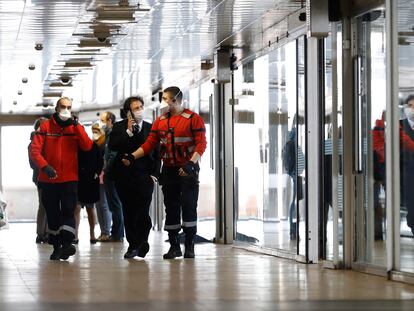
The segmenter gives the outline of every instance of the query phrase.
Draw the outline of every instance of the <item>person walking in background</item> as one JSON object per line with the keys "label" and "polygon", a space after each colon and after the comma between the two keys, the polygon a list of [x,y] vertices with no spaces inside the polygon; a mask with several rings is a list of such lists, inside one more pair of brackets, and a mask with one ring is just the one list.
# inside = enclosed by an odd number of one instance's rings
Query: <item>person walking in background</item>
{"label": "person walking in background", "polygon": [[76,230],[75,242],[78,240],[78,229],[80,221],[80,212],[82,207],[86,208],[88,218],[90,237],[90,243],[94,245],[97,241],[94,230],[96,222],[95,209],[95,204],[98,205],[100,200],[100,179],[99,177],[102,172],[103,166],[103,151],[99,145],[103,146],[105,138],[99,127],[92,126],[93,138],[93,147],[88,151],[82,151],[80,148],[78,155],[78,173],[79,177],[78,188],[78,203],[75,210]]}
{"label": "person walking in background", "polygon": [[179,240],[179,232],[182,226],[185,234],[185,249],[184,258],[194,258],[194,238],[197,231],[197,204],[199,192],[199,160],[207,146],[204,121],[198,114],[181,106],[183,93],[178,87],[167,87],[163,92],[162,100],[169,106],[169,110],[154,121],[149,137],[141,147],[130,154],[126,154],[123,161],[125,165],[130,165],[148,154],[160,144],[161,154],[163,164],[160,182],[164,196],[164,202],[166,209],[166,219],[164,229],[168,232],[170,245],[169,251],[163,255],[163,259],[172,259],[182,256]]}
{"label": "person walking in background", "polygon": [[74,211],[77,201],[78,163],[78,148],[87,151],[91,149],[93,144],[85,131],[84,127],[78,123],[76,116],[72,116],[72,103],[70,99],[66,97],[62,97],[57,102],[55,108],[55,112],[50,119],[41,124],[38,131],[36,131],[30,149],[30,157],[39,170],[38,181],[38,185],[41,190],[41,199],[46,211],[49,231],[49,243],[53,245],[53,251],[50,257],[51,260],[65,260],[76,253],[76,249],[72,244],[75,234],[75,226]]}
{"label": "person walking in background", "polygon": [[144,112],[144,100],[140,97],[130,97],[125,100],[123,108],[128,118],[114,124],[109,141],[109,148],[117,153],[112,169],[116,187],[116,190],[120,197],[122,204],[124,217],[126,238],[129,244],[128,251],[124,254],[124,258],[128,259],[137,256],[144,258],[149,250],[148,238],[152,225],[149,210],[152,199],[152,195],[154,186],[154,179],[159,176],[160,161],[158,147],[144,157],[135,161],[131,161],[131,165],[127,167],[122,162],[123,156],[132,152],[141,146],[147,138],[151,129],[151,124],[143,120]]}
{"label": "person walking in background", "polygon": [[414,158],[414,150],[412,146],[414,142],[414,94],[407,96],[404,105],[404,113],[406,118],[400,121],[400,130],[401,155],[400,160],[401,182],[401,190],[402,194],[401,197],[402,205],[406,206],[407,212],[406,218],[407,224],[411,231],[414,236]]}
{"label": "person walking in background", "polygon": [[[107,241],[110,239],[111,226],[111,222],[112,216],[108,204],[106,197],[104,183],[104,171],[102,170],[99,176],[99,201],[95,203],[98,221],[101,231],[100,235],[96,240],[100,242]],[[98,121],[92,125],[93,139],[96,144],[99,148],[102,160],[104,166],[104,155],[107,137],[105,132],[106,124],[100,121]]]}
{"label": "person walking in background", "polygon": [[41,198],[41,190],[38,186],[38,173],[39,175],[38,169],[34,162],[30,158],[30,149],[35,133],[43,122],[49,120],[45,117],[41,117],[36,119],[34,123],[34,131],[30,135],[30,142],[28,147],[29,159],[29,164],[33,171],[32,180],[36,186],[38,195],[39,206],[38,207],[36,222],[36,231],[37,235],[35,240],[37,244],[46,243],[48,242],[47,225],[47,221],[46,214]]}
{"label": "person walking in background", "polygon": [[116,172],[113,171],[113,164],[116,158],[117,152],[109,149],[108,145],[112,129],[116,119],[115,115],[109,111],[105,111],[100,116],[100,121],[102,122],[106,140],[105,140],[104,163],[104,170],[103,180],[106,198],[112,219],[112,225],[110,235],[109,237],[105,235],[98,238],[98,241],[103,242],[123,242],[124,234],[124,221],[122,204],[115,187],[115,178]]}

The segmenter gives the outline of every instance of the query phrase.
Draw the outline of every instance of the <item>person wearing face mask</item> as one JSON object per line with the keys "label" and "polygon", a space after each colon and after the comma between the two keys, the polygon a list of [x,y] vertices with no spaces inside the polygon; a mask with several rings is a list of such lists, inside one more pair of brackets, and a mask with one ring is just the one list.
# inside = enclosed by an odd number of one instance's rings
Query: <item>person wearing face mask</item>
{"label": "person wearing face mask", "polygon": [[70,99],[66,97],[62,97],[57,102],[54,113],[49,120],[43,122],[35,133],[30,150],[30,158],[39,169],[38,182],[38,186],[41,190],[41,199],[46,211],[48,226],[49,237],[48,242],[53,245],[53,252],[50,257],[51,260],[66,260],[76,253],[76,249],[72,244],[75,234],[75,225],[74,210],[77,203],[78,161],[78,148],[84,151],[90,150],[93,144],[82,125],[78,124],[77,118],[71,114],[72,107],[72,103]]}
{"label": "person wearing face mask", "polygon": [[414,142],[414,93],[406,98],[404,106],[404,113],[406,118],[400,121],[400,145],[401,153],[400,160],[401,182],[401,199],[402,203],[401,205],[406,207],[407,211],[406,221],[408,226],[411,230],[414,236],[414,158],[414,149],[411,147]]}
{"label": "person wearing face mask", "polygon": [[100,177],[103,167],[103,149],[105,140],[105,136],[100,124],[96,123],[92,125],[92,133],[93,147],[88,151],[83,151],[80,149],[78,153],[78,174],[79,178],[78,185],[78,203],[75,209],[76,231],[75,238],[76,244],[78,241],[78,230],[80,222],[80,214],[81,208],[85,207],[86,209],[88,219],[90,236],[90,243],[94,245],[97,241],[94,230],[96,224],[95,205],[97,210],[103,208],[107,209],[105,197],[102,198],[100,188]]}
{"label": "person wearing face mask", "polygon": [[137,96],[127,98],[124,103],[123,109],[127,116],[124,120],[115,123],[110,134],[108,145],[109,149],[117,152],[115,160],[113,164],[111,176],[115,181],[115,187],[122,203],[126,237],[129,244],[128,251],[124,254],[124,258],[128,259],[138,256],[143,258],[149,251],[148,237],[152,226],[149,210],[154,186],[154,179],[159,175],[160,163],[159,152],[157,148],[142,158],[134,162],[128,167],[122,164],[122,160],[125,154],[129,154],[141,146],[147,138],[151,129],[151,124],[143,120],[144,112],[144,102],[142,98]]}
{"label": "person wearing face mask", "polygon": [[169,107],[168,111],[155,120],[148,138],[144,144],[137,150],[125,156],[123,163],[127,166],[146,156],[160,144],[161,155],[163,163],[162,172],[160,177],[166,210],[166,219],[164,229],[168,232],[170,245],[169,251],[163,255],[163,259],[172,259],[182,256],[179,240],[179,233],[182,227],[185,234],[185,247],[184,258],[194,258],[194,238],[197,231],[197,205],[199,190],[199,183],[198,179],[199,167],[198,163],[207,146],[204,121],[197,113],[181,106],[183,94],[178,87],[167,87],[163,92],[162,99]]}

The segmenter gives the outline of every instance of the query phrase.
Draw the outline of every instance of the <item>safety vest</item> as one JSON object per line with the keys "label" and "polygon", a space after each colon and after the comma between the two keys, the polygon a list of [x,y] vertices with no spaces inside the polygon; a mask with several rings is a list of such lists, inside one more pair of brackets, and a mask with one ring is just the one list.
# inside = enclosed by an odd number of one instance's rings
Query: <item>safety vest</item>
{"label": "safety vest", "polygon": [[[202,118],[197,114],[185,108],[180,115],[174,116],[167,113],[159,117],[156,128],[152,128],[152,134],[157,134],[160,145],[160,152],[164,165],[171,166],[180,166],[189,161],[194,151],[198,151],[200,155],[204,152],[206,144],[205,135],[205,127]],[[197,143],[200,147],[196,150]]]}

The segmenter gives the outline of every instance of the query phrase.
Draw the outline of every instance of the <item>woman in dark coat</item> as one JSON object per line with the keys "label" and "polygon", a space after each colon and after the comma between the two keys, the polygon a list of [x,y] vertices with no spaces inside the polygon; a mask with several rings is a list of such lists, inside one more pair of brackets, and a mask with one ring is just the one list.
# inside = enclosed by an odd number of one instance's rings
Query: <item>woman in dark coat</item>
{"label": "woman in dark coat", "polygon": [[96,224],[95,205],[100,199],[99,193],[100,189],[99,187],[100,181],[99,177],[103,168],[103,149],[99,146],[101,141],[105,140],[103,131],[98,127],[92,127],[93,137],[93,146],[91,150],[86,152],[81,150],[78,151],[78,204],[75,210],[76,228],[76,233],[75,242],[78,242],[78,229],[80,221],[80,212],[81,208],[86,207],[86,208],[90,230],[90,242],[94,245],[97,241],[94,230]]}

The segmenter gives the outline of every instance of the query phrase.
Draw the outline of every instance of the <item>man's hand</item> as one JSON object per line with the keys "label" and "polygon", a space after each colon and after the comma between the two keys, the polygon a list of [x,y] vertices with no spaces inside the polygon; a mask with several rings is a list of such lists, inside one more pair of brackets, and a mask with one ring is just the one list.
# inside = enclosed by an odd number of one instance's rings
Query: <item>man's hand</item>
{"label": "man's hand", "polygon": [[133,127],[135,123],[135,122],[132,116],[130,115],[132,114],[128,114],[128,122],[127,127],[130,132],[133,132]]}
{"label": "man's hand", "polygon": [[128,153],[130,154],[124,154],[124,156],[122,160],[123,164],[126,166],[130,166],[133,162],[135,159],[135,158],[132,154]]}
{"label": "man's hand", "polygon": [[196,175],[196,165],[194,162],[190,161],[188,161],[184,166],[179,169],[179,175],[182,176]]}
{"label": "man's hand", "polygon": [[57,178],[57,174],[55,170],[52,166],[48,165],[42,168],[42,169],[44,173],[46,173],[49,179],[55,179]]}
{"label": "man's hand", "polygon": [[71,124],[76,127],[78,124],[78,120],[77,116],[73,115],[71,118],[72,121]]}

